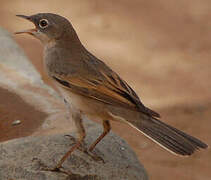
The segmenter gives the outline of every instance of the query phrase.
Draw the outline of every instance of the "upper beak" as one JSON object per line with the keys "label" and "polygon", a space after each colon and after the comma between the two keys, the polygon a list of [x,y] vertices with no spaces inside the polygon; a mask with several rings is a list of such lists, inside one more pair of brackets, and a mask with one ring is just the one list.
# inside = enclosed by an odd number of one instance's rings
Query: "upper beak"
{"label": "upper beak", "polygon": [[18,17],[25,18],[23,19],[31,20],[30,16],[20,15],[15,15]]}
{"label": "upper beak", "polygon": [[[30,29],[16,32],[14,33],[17,34],[27,33],[31,35],[35,35],[33,34],[38,31],[37,30],[36,28],[32,28],[34,29]],[[30,21],[33,22],[30,16],[21,15],[17,15],[15,16],[20,17]]]}

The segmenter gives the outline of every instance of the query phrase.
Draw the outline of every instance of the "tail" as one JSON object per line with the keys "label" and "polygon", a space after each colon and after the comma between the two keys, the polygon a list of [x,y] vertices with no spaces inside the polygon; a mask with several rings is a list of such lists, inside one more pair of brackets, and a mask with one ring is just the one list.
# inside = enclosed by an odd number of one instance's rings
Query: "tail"
{"label": "tail", "polygon": [[192,154],[197,150],[201,148],[205,149],[209,146],[196,138],[189,135],[177,129],[166,124],[155,118],[149,117],[147,117],[147,119],[140,120],[139,122],[132,122],[131,126],[132,126],[141,132],[149,138],[165,149],[175,154],[184,156],[188,156]]}

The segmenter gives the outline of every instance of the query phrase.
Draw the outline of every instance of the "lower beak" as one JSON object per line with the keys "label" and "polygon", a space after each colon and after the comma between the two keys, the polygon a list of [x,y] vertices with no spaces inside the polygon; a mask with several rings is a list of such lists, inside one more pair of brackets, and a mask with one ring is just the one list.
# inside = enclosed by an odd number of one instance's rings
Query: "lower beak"
{"label": "lower beak", "polygon": [[15,34],[19,34],[26,33],[32,35],[34,35],[37,31],[37,29],[30,29],[26,30],[15,32]]}
{"label": "lower beak", "polygon": [[[19,34],[26,33],[32,35],[34,35],[37,31],[37,30],[35,27],[34,29],[30,29],[21,31],[15,32],[15,34]],[[21,17],[22,18],[30,21],[33,22],[30,17],[31,16],[20,15],[16,15],[17,17]]]}

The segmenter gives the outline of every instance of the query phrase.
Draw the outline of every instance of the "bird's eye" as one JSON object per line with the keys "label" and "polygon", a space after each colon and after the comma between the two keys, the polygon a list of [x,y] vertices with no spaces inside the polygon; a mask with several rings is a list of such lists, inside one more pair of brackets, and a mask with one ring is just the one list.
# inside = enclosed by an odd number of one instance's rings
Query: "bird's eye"
{"label": "bird's eye", "polygon": [[48,26],[48,20],[46,19],[41,19],[39,22],[39,24],[40,28],[44,29],[45,28]]}

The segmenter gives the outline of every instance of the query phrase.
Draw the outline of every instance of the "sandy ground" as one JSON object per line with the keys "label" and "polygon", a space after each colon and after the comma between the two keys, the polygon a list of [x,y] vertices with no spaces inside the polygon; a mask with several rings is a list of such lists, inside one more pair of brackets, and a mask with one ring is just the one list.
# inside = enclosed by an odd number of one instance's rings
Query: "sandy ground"
{"label": "sandy ground", "polygon": [[[190,2],[184,0],[174,1],[162,0],[158,1],[148,0],[149,1],[139,0],[129,1],[123,0],[113,1],[109,0],[105,1],[69,1],[61,0],[60,2],[47,0],[43,1],[39,0],[35,1],[12,1],[0,0],[0,25],[12,32],[24,29],[31,27],[31,24],[15,17],[14,14],[23,14],[28,15],[40,12],[52,12],[60,14],[70,19],[85,46],[98,57],[102,59],[123,77],[136,91],[140,96],[144,104],[159,112],[162,116],[162,120],[211,144],[211,123],[210,119],[211,113],[211,83],[210,81],[211,73],[210,69],[211,65],[211,37],[210,33],[211,21],[211,1],[207,0],[200,2],[195,0]],[[178,179],[183,180],[209,180],[211,177],[211,149],[194,154],[191,158],[182,158],[172,155],[151,142],[133,129],[124,125],[117,123],[112,123],[114,131],[126,140],[133,148],[149,173],[150,179],[155,180],[169,179],[174,180]],[[0,98],[5,97],[3,102],[7,102],[0,110],[1,116],[0,120],[2,125],[0,130],[1,134],[0,140],[4,140],[27,135],[34,131],[42,122],[43,116],[32,108],[25,105],[21,100],[13,101],[16,97],[10,94],[4,90],[0,90]],[[23,48],[29,58],[41,73],[45,82],[50,83],[43,70],[42,63],[42,46],[38,41],[28,36],[16,36],[15,39]],[[16,112],[9,114],[8,107],[10,107],[10,102],[14,103],[22,103],[22,108]],[[23,119],[22,128],[21,130],[16,127],[10,127],[10,122],[19,118]],[[28,118],[27,112],[28,107],[34,115]],[[24,119],[29,119],[34,123],[25,123]]]}

